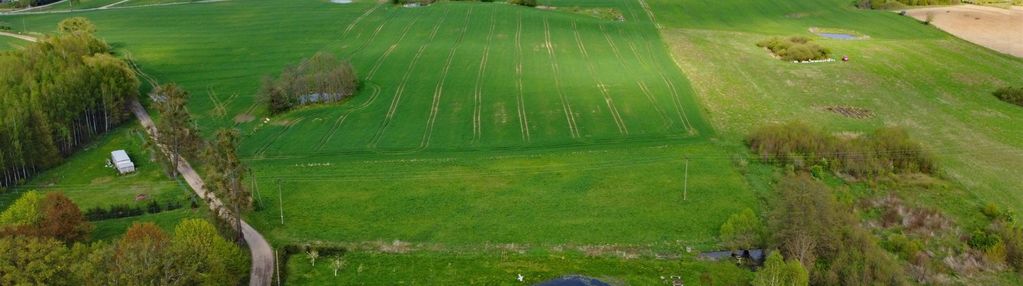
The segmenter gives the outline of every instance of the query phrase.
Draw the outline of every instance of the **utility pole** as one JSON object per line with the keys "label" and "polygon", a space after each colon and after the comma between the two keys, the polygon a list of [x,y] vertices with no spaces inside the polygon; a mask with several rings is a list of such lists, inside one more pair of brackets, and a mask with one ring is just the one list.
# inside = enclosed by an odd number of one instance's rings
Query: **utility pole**
{"label": "utility pole", "polygon": [[280,179],[277,180],[279,195],[279,203],[280,213],[281,223],[283,226],[284,222],[283,207],[283,202],[281,188],[281,183]]}
{"label": "utility pole", "polygon": [[685,172],[684,179],[684,187],[683,200],[685,201],[687,200],[688,186],[688,165],[689,161],[686,157],[685,162],[685,169],[684,174]]}

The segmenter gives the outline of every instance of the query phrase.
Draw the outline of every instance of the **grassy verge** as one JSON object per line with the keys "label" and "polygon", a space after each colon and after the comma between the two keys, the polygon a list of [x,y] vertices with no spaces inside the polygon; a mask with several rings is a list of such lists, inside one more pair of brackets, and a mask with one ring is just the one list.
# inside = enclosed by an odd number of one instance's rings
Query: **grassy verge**
{"label": "grassy verge", "polygon": [[691,258],[662,260],[651,258],[626,259],[611,257],[593,257],[570,251],[556,252],[504,253],[455,253],[441,252],[387,253],[367,251],[355,251],[342,255],[346,265],[335,278],[331,266],[332,257],[320,258],[314,268],[304,255],[294,255],[288,261],[288,283],[295,285],[356,284],[399,284],[522,285],[516,279],[519,274],[523,275],[525,284],[533,284],[571,274],[590,276],[613,284],[644,285],[662,285],[671,276],[680,276],[689,284],[696,284],[705,273],[715,285],[741,285],[747,283],[753,274],[728,262],[716,263],[695,261]]}

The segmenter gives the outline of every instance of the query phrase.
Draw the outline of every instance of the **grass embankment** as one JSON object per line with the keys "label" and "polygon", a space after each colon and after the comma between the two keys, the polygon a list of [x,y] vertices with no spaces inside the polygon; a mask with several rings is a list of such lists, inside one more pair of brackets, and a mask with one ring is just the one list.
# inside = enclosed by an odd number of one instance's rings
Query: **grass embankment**
{"label": "grass embankment", "polygon": [[[830,131],[853,135],[891,125],[903,127],[935,157],[942,173],[973,193],[978,199],[1017,209],[1023,202],[1023,193],[1016,191],[1023,181],[1014,171],[1023,167],[1023,127],[1010,119],[1023,117],[1023,110],[1000,102],[990,93],[999,88],[1022,83],[1016,75],[1023,67],[1023,60],[999,54],[947,35],[938,30],[892,13],[854,9],[845,1],[762,2],[726,1],[659,1],[650,1],[660,20],[668,26],[663,32],[682,68],[690,77],[720,134],[734,142],[764,122],[784,122],[795,120],[813,123]],[[852,60],[847,63],[795,64],[778,61],[753,44],[765,37],[795,35],[814,36],[808,32],[811,27],[835,28],[854,31],[870,36],[867,40],[818,40],[837,56],[848,55]],[[838,113],[834,110],[867,110],[868,116]],[[958,208],[973,208],[977,203],[971,203]],[[727,10],[731,13],[712,13]]]}

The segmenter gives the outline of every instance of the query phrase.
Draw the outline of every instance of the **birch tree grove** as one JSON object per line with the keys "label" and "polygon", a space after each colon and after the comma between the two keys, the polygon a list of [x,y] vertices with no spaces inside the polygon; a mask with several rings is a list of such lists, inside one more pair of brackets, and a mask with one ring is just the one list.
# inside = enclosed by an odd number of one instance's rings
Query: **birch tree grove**
{"label": "birch tree grove", "polygon": [[80,147],[127,119],[126,101],[138,96],[139,82],[134,73],[125,62],[111,55],[111,49],[107,44],[93,36],[94,29],[85,19],[74,19],[73,24],[61,22],[61,33],[20,49],[0,53],[0,188],[13,186],[39,172],[56,165]]}

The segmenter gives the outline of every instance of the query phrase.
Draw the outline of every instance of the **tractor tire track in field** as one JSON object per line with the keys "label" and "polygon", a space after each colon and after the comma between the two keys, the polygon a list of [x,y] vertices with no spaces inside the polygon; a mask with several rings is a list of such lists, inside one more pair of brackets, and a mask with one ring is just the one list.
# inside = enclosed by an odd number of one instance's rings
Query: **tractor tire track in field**
{"label": "tractor tire track in field", "polygon": [[268,149],[287,133],[291,128],[299,123],[303,119],[299,119],[285,124],[283,129],[279,132],[269,141],[259,148],[256,153],[257,156],[265,155]]}
{"label": "tractor tire track in field", "polygon": [[659,73],[664,82],[668,87],[678,114],[683,124],[686,128],[689,133],[695,133],[692,126],[685,111],[676,87],[674,84],[663,72],[659,72]]}
{"label": "tractor tire track in field", "polygon": [[592,62],[590,59],[584,44],[578,31],[577,23],[573,21],[572,25],[573,33],[578,47],[583,55],[584,62],[586,62],[586,66],[591,76],[596,81],[597,86],[601,93],[612,117],[621,135],[628,135],[629,131],[616,106],[607,88],[607,85],[602,82],[598,77]]}
{"label": "tractor tire track in field", "polygon": [[[376,148],[377,145],[396,114],[397,108],[406,89],[408,82],[412,75],[414,70],[425,51],[432,43],[437,33],[447,19],[447,11],[439,23],[435,26],[425,44],[421,45],[417,52],[409,64],[401,81],[396,90],[389,108],[384,120],[369,144],[369,148]],[[409,25],[410,28],[415,25]],[[403,33],[402,40],[405,36]]]}
{"label": "tractor tire track in field", "polygon": [[354,107],[344,114],[338,117],[338,118],[329,130],[320,140],[316,148],[317,151],[321,151],[337,132],[349,116],[354,113],[369,107],[378,97],[381,92],[381,88],[376,85],[372,85],[373,92],[367,101],[358,106]]}
{"label": "tractor tire track in field", "polygon": [[[408,25],[404,29],[399,39],[395,41],[395,43],[390,46],[380,58],[378,58],[374,65],[368,73],[367,73],[366,81],[372,80],[376,73],[386,60],[401,43],[406,37],[408,33],[411,29],[418,22],[419,18],[418,17]],[[384,26],[381,24],[373,35],[370,40],[375,39],[380,30]]]}
{"label": "tractor tire track in field", "polygon": [[431,110],[427,122],[427,128],[422,138],[419,148],[419,150],[425,149],[429,146],[429,142],[432,138],[432,135],[437,116],[439,112],[440,101],[442,97],[445,84],[456,52],[460,46],[468,29],[471,18],[473,7],[470,7],[467,12],[465,19],[458,37],[452,48],[449,52],[445,65],[442,70],[440,80],[435,88],[431,105]]}
{"label": "tractor tire track in field", "polygon": [[[394,14],[395,13],[391,13],[381,22],[373,32],[370,37],[370,38],[363,42],[363,44],[350,55],[348,56],[348,60],[350,60],[364,51],[368,49],[369,45],[374,42],[387,23],[389,23]],[[418,16],[410,25],[406,27],[406,31],[418,20]],[[402,40],[404,37],[404,33],[401,38]],[[399,39],[396,43],[401,41]]]}
{"label": "tractor tire track in field", "polygon": [[544,45],[546,46],[547,52],[551,60],[551,66],[554,73],[554,79],[555,87],[561,101],[571,135],[572,138],[578,138],[580,135],[575,120],[571,105],[561,88],[560,77],[560,70],[551,38],[551,35],[549,21],[546,16],[543,20],[544,25],[545,41]]}
{"label": "tractor tire track in field", "polygon": [[496,11],[492,11],[491,16],[491,23],[480,63],[474,90],[474,101],[473,124],[473,135],[472,144],[478,144],[482,136],[482,124],[481,119],[482,115],[483,97],[483,85],[486,70],[489,59],[493,36],[496,25]]}
{"label": "tractor tire track in field", "polygon": [[358,17],[351,23],[347,26],[345,30],[342,34],[341,39],[345,39],[352,30],[363,20],[384,5],[386,5],[382,3],[380,3],[364,13]]}
{"label": "tractor tire track in field", "polygon": [[641,91],[650,102],[661,117],[664,122],[664,126],[661,128],[670,129],[672,122],[670,118],[665,111],[657,102],[653,94],[649,89],[645,82],[641,81],[637,81],[637,85],[639,86]]}
{"label": "tractor tire track in field", "polygon": [[209,99],[214,106],[212,112],[214,118],[222,119],[226,116],[227,110],[223,102],[220,100],[215,91],[212,87],[208,87],[207,94]]}
{"label": "tractor tire track in field", "polygon": [[523,141],[527,143],[531,141],[527,115],[524,102],[523,69],[523,51],[521,42],[522,28],[522,17],[521,12],[518,14],[517,27],[515,38],[515,44],[517,56],[516,69],[517,100],[517,109],[520,126],[520,130]]}

